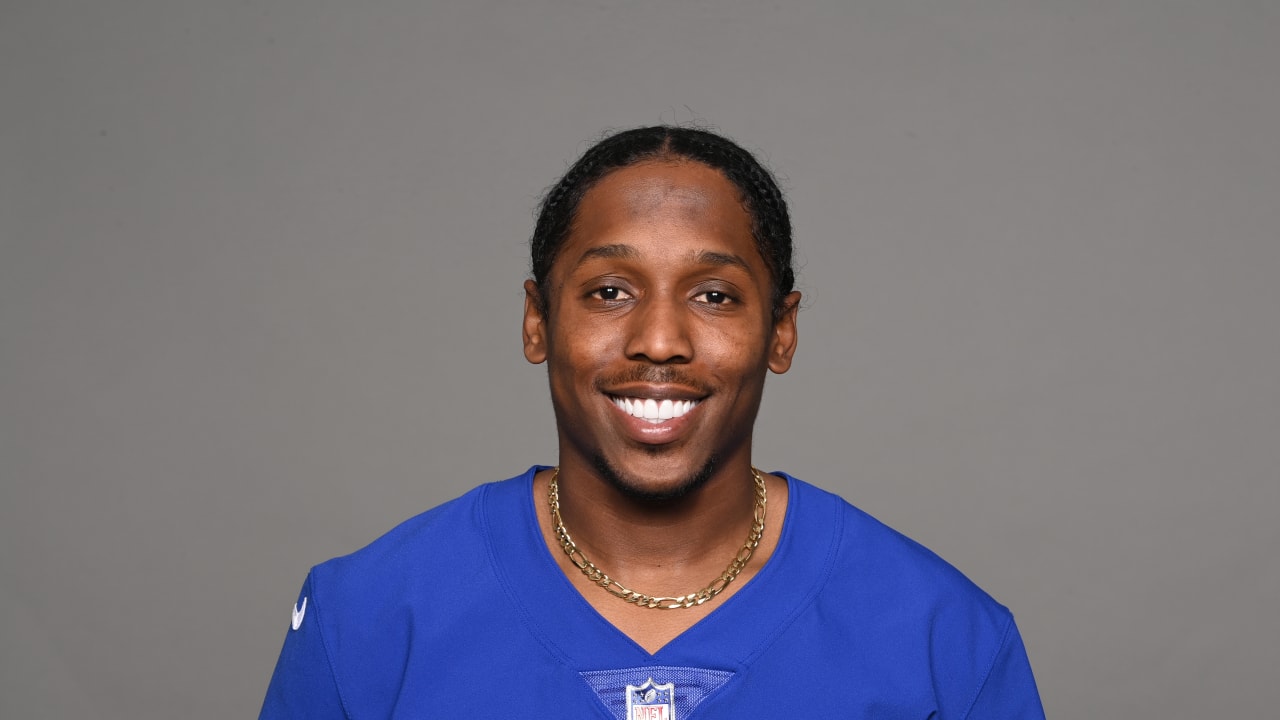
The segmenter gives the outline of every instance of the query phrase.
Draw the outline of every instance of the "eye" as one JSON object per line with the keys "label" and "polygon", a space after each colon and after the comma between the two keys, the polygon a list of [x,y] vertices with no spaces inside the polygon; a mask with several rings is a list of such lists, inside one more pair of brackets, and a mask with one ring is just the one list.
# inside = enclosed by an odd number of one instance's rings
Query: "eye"
{"label": "eye", "polygon": [[626,291],[620,288],[612,286],[606,286],[597,289],[589,293],[589,297],[605,301],[614,301],[628,299],[630,296]]}
{"label": "eye", "polygon": [[722,305],[734,302],[734,299],[725,292],[711,290],[703,292],[695,296],[695,301],[715,305]]}

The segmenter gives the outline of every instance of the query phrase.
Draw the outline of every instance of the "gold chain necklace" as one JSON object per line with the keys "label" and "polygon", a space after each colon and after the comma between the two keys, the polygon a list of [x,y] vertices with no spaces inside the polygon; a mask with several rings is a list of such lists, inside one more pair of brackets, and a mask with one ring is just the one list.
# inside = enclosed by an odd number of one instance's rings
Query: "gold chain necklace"
{"label": "gold chain necklace", "polygon": [[554,529],[564,551],[571,561],[587,578],[613,595],[638,606],[654,609],[666,609],[687,608],[703,604],[720,593],[739,575],[753,555],[762,537],[765,527],[767,492],[765,483],[759,471],[753,467],[752,472],[756,485],[755,502],[752,527],[746,541],[724,571],[706,588],[689,594],[676,597],[651,596],[628,589],[602,571],[587,559],[571,538],[561,518],[558,485],[559,468],[556,467],[550,480],[548,498]]}

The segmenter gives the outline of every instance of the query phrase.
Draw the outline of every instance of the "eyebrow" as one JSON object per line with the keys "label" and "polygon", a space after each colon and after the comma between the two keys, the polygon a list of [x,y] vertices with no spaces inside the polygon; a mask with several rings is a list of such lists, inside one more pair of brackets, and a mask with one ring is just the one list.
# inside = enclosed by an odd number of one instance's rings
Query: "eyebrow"
{"label": "eyebrow", "polygon": [[735,254],[710,251],[702,251],[697,254],[696,261],[701,264],[709,265],[719,267],[737,267],[750,274],[752,270],[746,260]]}
{"label": "eyebrow", "polygon": [[608,245],[597,246],[587,249],[580,257],[577,263],[579,266],[588,260],[597,258],[606,259],[633,259],[638,258],[639,253],[634,247],[624,244],[612,244]]}
{"label": "eyebrow", "polygon": [[[583,252],[578,261],[578,266],[591,259],[636,259],[640,257],[640,253],[632,246],[618,243],[593,247]],[[702,251],[695,254],[695,261],[699,264],[717,267],[736,267],[748,273],[752,272],[750,266],[745,259],[736,254],[711,251]]]}

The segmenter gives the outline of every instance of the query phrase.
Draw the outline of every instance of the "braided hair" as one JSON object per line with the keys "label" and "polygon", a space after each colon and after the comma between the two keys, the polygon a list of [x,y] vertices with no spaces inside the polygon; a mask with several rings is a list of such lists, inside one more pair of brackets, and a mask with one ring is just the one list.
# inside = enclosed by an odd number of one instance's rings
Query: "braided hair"
{"label": "braided hair", "polygon": [[604,138],[585,152],[547,193],[542,200],[531,244],[532,271],[544,312],[548,293],[548,276],[560,249],[570,233],[581,200],[594,185],[611,172],[650,160],[688,160],[698,162],[721,172],[739,191],[742,205],[750,216],[752,232],[757,247],[770,272],[772,281],[772,304],[775,317],[785,310],[784,300],[794,287],[791,228],[786,201],[773,176],[751,153],[723,136],[701,129],[673,126],[653,126],[622,131]]}

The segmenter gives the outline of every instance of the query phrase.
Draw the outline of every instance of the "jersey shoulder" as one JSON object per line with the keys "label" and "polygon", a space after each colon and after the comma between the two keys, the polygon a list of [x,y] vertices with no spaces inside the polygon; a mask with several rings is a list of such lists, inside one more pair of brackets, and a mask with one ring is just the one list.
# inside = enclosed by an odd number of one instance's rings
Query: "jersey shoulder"
{"label": "jersey shoulder", "polygon": [[327,609],[332,621],[334,614],[378,615],[389,610],[388,605],[412,599],[426,610],[432,603],[431,598],[445,595],[457,598],[474,585],[491,586],[491,545],[485,517],[488,500],[493,493],[515,494],[528,484],[532,471],[521,476],[479,486],[461,496],[407,519],[366,546],[350,554],[332,559],[312,568],[309,580],[313,592]]}
{"label": "jersey shoulder", "polygon": [[[986,616],[995,624],[1003,626],[1010,616],[1009,611],[954,566],[933,551],[835,494],[793,478],[793,485],[804,506],[820,511],[837,530],[834,546],[833,568],[827,589],[856,596],[874,596],[879,602],[931,615],[942,607],[964,606],[970,611]],[[810,511],[802,521],[822,521]]]}
{"label": "jersey shoulder", "polygon": [[[1012,613],[939,555],[835,495],[794,480],[798,500],[796,520],[817,528],[818,537],[828,539],[824,581],[813,599],[812,611],[797,621],[839,648],[859,647],[859,653],[838,652],[836,661],[828,663],[834,681],[848,682],[849,677],[869,677],[875,680],[867,691],[874,696],[874,687],[895,687],[941,717],[1043,717],[1032,673]],[[852,658],[853,670],[844,661]]]}

